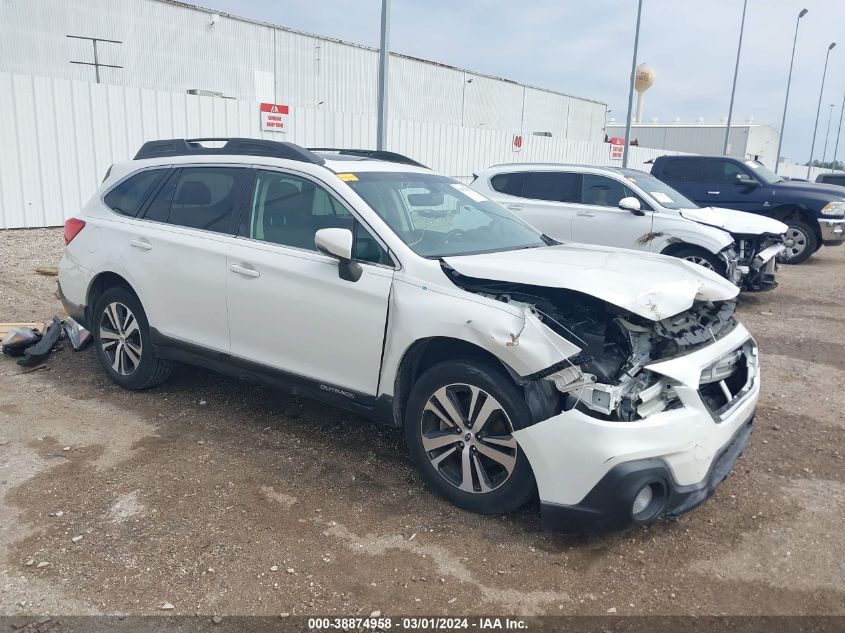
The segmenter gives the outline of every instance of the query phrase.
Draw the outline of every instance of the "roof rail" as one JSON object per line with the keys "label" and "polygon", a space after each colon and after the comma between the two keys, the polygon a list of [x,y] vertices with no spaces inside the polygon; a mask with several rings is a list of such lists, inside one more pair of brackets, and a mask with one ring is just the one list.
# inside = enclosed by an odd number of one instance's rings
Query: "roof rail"
{"label": "roof rail", "polygon": [[427,166],[404,155],[395,152],[383,150],[353,149],[347,148],[307,148],[312,152],[331,152],[343,155],[354,156],[410,165],[428,169]]}
{"label": "roof rail", "polygon": [[[135,156],[134,160],[187,155],[244,155],[272,157],[298,161],[321,165],[325,163],[324,159],[293,143],[249,138],[195,138],[193,139],[174,139],[150,141],[144,143]],[[200,144],[207,141],[226,142],[222,147],[207,147]]]}

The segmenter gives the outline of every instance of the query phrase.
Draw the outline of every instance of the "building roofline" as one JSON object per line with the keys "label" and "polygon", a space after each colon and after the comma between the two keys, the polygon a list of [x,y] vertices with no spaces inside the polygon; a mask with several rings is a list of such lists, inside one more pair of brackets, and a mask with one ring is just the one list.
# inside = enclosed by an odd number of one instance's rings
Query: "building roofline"
{"label": "building roofline", "polygon": [[[217,14],[231,19],[319,39],[374,52],[379,52],[377,48],[340,39],[308,32],[261,20],[253,19],[179,0],[154,0],[161,3],[183,8],[204,12]],[[553,89],[520,82],[510,79],[467,69],[435,61],[395,52],[390,52],[390,56],[424,63],[484,78],[501,81],[526,88],[593,103],[607,107],[607,103],[598,100],[565,93]]]}

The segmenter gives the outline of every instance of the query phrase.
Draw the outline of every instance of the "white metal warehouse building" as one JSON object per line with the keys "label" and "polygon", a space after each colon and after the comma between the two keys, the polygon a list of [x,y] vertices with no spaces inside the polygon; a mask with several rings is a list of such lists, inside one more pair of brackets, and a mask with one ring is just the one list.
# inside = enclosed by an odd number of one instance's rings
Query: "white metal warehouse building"
{"label": "white metal warehouse building", "polygon": [[[631,139],[637,141],[641,146],[708,155],[723,155],[726,124],[688,123],[633,123],[631,127]],[[732,124],[729,138],[728,155],[740,158],[746,158],[758,160],[774,170],[777,157],[779,134],[772,126],[765,124],[743,123],[745,124]],[[625,126],[608,123],[606,132],[612,136],[624,136]]]}
{"label": "white metal warehouse building", "polygon": [[[183,93],[190,89],[214,92],[233,99],[270,102],[367,116],[376,114],[378,49],[310,35],[268,24],[217,13],[170,0],[3,0],[0,4],[0,71],[83,81],[95,81],[95,68],[72,61],[93,61],[93,42],[75,37],[112,39],[97,44],[99,62],[122,68],[100,67],[101,83]],[[550,132],[554,136],[584,140],[599,140],[605,122],[605,104],[396,54],[390,58],[390,116],[399,119],[498,129]]]}
{"label": "white metal warehouse building", "polygon": [[[170,0],[0,0],[0,228],[58,226],[91,197],[110,164],[131,158],[143,142],[150,139],[247,136],[291,141],[307,147],[375,147],[378,50],[199,8]],[[621,164],[603,141],[607,106],[603,103],[405,56],[391,54],[387,148],[408,155],[450,176],[469,181],[474,171],[495,163],[532,161]],[[262,126],[259,108],[261,102],[288,106],[283,132]],[[631,166],[639,166],[662,152],[632,147]]]}

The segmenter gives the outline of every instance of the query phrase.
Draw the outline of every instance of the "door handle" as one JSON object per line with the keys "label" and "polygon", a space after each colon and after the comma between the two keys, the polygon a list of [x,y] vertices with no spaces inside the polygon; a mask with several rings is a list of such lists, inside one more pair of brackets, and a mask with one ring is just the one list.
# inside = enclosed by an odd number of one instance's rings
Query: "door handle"
{"label": "door handle", "polygon": [[130,246],[144,250],[148,251],[152,249],[152,244],[145,240],[139,239],[134,239],[129,242]]}
{"label": "door handle", "polygon": [[577,212],[576,214],[577,216],[586,217],[595,217],[595,214],[591,212],[585,211],[581,211],[583,212]]}
{"label": "door handle", "polygon": [[230,265],[230,270],[235,273],[248,277],[256,278],[260,276],[260,274],[257,270],[250,268],[241,266],[236,264]]}
{"label": "door handle", "polygon": [[518,211],[523,210],[524,207],[521,205],[515,204],[506,205],[508,209],[514,211]]}
{"label": "door handle", "polygon": [[720,191],[707,191],[707,194],[710,195],[719,195],[720,193]]}

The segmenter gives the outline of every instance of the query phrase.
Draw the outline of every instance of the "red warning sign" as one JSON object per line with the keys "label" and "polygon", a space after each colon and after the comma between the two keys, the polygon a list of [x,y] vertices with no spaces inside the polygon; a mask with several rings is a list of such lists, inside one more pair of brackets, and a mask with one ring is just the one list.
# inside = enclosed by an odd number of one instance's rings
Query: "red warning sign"
{"label": "red warning sign", "polygon": [[286,118],[290,108],[286,105],[270,103],[261,103],[260,107],[261,125],[263,131],[286,132]]}

